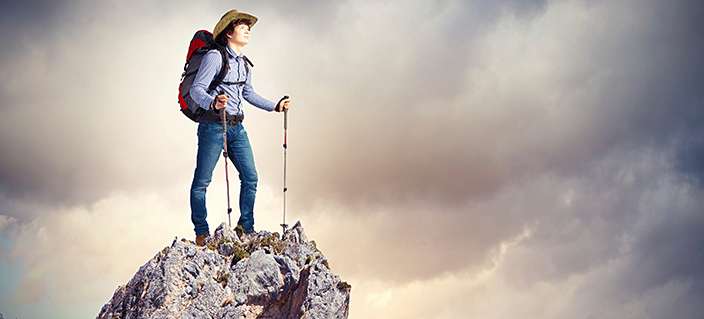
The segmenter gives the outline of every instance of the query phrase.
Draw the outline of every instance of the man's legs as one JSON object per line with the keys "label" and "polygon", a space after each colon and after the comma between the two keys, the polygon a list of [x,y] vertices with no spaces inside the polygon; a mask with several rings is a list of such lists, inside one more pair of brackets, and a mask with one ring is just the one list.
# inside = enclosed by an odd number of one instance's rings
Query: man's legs
{"label": "man's legs", "polygon": [[199,123],[198,128],[198,141],[197,162],[191,187],[190,194],[191,217],[196,235],[208,234],[209,230],[206,218],[207,217],[206,200],[206,191],[207,187],[211,181],[213,169],[216,165],[222,150],[223,150],[222,125],[218,123]]}
{"label": "man's legs", "polygon": [[255,165],[253,154],[247,133],[241,122],[233,127],[228,127],[228,155],[238,171],[241,185],[239,201],[240,217],[237,224],[241,224],[246,232],[250,232],[254,231],[254,214],[253,210],[255,201],[256,191],[258,176]]}

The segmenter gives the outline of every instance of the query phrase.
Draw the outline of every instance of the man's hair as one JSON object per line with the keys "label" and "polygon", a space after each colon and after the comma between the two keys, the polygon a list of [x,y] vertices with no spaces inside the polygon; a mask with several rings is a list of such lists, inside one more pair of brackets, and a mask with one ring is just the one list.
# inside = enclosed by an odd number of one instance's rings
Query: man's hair
{"label": "man's hair", "polygon": [[252,25],[252,21],[248,19],[236,19],[229,24],[217,37],[214,41],[219,45],[225,47],[227,46],[228,42],[227,34],[231,33],[233,32],[235,27],[240,24],[246,24],[250,29]]}

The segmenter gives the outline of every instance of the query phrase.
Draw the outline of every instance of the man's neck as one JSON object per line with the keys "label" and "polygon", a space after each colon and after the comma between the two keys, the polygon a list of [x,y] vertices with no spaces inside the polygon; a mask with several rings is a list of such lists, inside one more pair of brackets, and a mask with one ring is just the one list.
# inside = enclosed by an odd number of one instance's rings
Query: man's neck
{"label": "man's neck", "polygon": [[245,46],[236,43],[230,42],[228,42],[228,46],[238,55],[241,55],[242,49]]}

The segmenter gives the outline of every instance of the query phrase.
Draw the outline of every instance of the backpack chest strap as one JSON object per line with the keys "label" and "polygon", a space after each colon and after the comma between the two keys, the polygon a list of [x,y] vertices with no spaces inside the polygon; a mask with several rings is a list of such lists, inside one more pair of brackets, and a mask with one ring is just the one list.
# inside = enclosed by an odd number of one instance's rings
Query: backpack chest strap
{"label": "backpack chest strap", "polygon": [[240,84],[243,85],[247,82],[245,81],[224,81],[220,83],[222,84],[229,85],[236,85]]}

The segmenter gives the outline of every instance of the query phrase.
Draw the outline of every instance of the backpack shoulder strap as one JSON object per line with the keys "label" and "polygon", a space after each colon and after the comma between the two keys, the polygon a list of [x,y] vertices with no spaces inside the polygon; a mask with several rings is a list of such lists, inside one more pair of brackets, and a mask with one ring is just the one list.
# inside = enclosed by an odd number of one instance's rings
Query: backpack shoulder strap
{"label": "backpack shoulder strap", "polygon": [[245,55],[243,55],[243,57],[247,63],[248,64],[252,67],[254,66],[250,59]]}
{"label": "backpack shoulder strap", "polygon": [[208,92],[214,90],[218,85],[222,83],[225,77],[229,70],[229,64],[227,59],[227,55],[223,48],[218,47],[214,48],[220,53],[222,60],[220,71],[216,75],[211,83],[208,88]]}
{"label": "backpack shoulder strap", "polygon": [[242,57],[243,57],[245,61],[244,65],[245,69],[245,80],[241,81],[227,82],[229,81],[222,81],[219,83],[223,83],[227,85],[245,84],[250,71],[250,66],[253,66],[253,63],[247,57],[243,55]]}
{"label": "backpack shoulder strap", "polygon": [[244,61],[245,59],[245,65],[246,73],[245,82],[247,77],[248,76],[249,76],[250,69],[250,65],[252,67],[254,66],[250,59],[245,55],[243,55]]}

